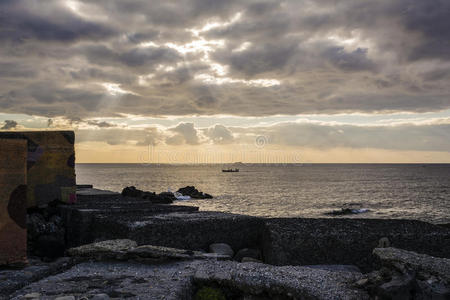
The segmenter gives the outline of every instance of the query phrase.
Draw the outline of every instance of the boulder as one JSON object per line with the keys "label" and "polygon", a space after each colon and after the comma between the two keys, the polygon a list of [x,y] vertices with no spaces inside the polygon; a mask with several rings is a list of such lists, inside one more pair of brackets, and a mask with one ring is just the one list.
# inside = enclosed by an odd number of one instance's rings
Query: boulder
{"label": "boulder", "polygon": [[151,201],[152,203],[159,204],[168,204],[172,203],[176,199],[173,194],[168,192],[164,192],[159,194],[153,193],[155,192],[144,191],[140,190],[133,186],[129,186],[131,187],[125,187],[122,191],[122,196],[128,197],[139,198],[145,200]]}
{"label": "boulder", "polygon": [[214,243],[209,246],[209,249],[211,253],[215,253],[228,256],[231,257],[233,257],[234,253],[233,249],[227,244],[225,243]]}
{"label": "boulder", "polygon": [[148,245],[144,245],[132,249],[128,251],[126,255],[128,259],[138,259],[136,260],[144,259],[169,260],[173,259],[180,260],[207,259],[226,260],[231,258],[229,256],[218,253],[204,253],[199,251],[195,251],[189,250],[158,246]]}
{"label": "boulder", "polygon": [[252,258],[257,260],[261,260],[261,253],[258,249],[244,248],[245,249],[240,249],[236,254],[233,259],[236,261],[242,261],[243,257]]}
{"label": "boulder", "polygon": [[189,196],[194,199],[210,199],[214,197],[209,194],[201,192],[198,190],[193,186],[187,186],[183,188],[181,188],[176,192],[178,192],[185,196]]}
{"label": "boulder", "polygon": [[439,278],[445,283],[450,284],[450,259],[434,257],[424,254],[420,254],[410,251],[389,247],[391,248],[377,248],[373,250],[373,254],[379,259],[380,259],[383,266],[403,272],[404,270],[408,269],[412,271],[422,278],[429,278],[432,276]]}
{"label": "boulder", "polygon": [[85,245],[76,248],[72,248],[67,251],[69,255],[77,257],[86,257],[100,261],[107,260],[125,260],[149,262],[172,260],[199,260],[204,259],[225,260],[230,259],[230,255],[224,255],[217,253],[205,253],[198,251],[187,250],[160,246],[148,245],[137,246],[135,241],[123,239],[125,240],[111,240]]}
{"label": "boulder", "polygon": [[374,297],[382,299],[450,299],[450,259],[433,257],[431,256],[394,248],[376,248],[373,252],[374,256],[380,261],[382,268],[365,275],[365,279],[355,283],[365,289]]}
{"label": "boulder", "polygon": [[74,248],[69,249],[67,252],[70,256],[84,257],[95,258],[103,257],[110,258],[115,258],[119,259],[123,258],[127,251],[137,247],[137,243],[134,241],[126,239],[118,239],[116,240],[110,240],[89,244]]}

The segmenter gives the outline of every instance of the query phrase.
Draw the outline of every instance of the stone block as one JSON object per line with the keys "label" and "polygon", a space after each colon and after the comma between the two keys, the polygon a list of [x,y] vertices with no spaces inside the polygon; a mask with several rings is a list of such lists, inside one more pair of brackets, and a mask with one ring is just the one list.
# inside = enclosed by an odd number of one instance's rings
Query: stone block
{"label": "stone block", "polygon": [[0,139],[0,265],[14,265],[26,263],[27,236],[26,225],[26,207],[27,157],[27,141],[22,139],[13,140],[5,139]]}
{"label": "stone block", "polygon": [[27,166],[27,207],[43,206],[55,200],[69,203],[76,201],[75,157],[74,146],[75,135],[73,131],[32,131],[30,132],[0,132],[0,138],[5,139],[25,139],[28,143]]}

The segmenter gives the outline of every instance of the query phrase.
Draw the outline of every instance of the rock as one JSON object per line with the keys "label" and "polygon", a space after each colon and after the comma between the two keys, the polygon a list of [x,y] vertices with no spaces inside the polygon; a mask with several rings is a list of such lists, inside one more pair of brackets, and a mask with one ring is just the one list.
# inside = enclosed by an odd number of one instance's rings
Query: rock
{"label": "rock", "polygon": [[415,294],[414,277],[411,275],[404,275],[402,276],[397,276],[393,278],[388,282],[384,283],[378,287],[377,291],[377,296],[379,296],[383,299],[391,299],[406,300],[411,299],[413,294]]}
{"label": "rock", "polygon": [[128,251],[136,247],[137,247],[137,243],[134,241],[126,239],[118,239],[116,240],[110,240],[89,244],[74,248],[69,249],[67,252],[70,256],[87,257],[97,258],[102,257],[114,258],[121,259],[126,253]]}
{"label": "rock", "polygon": [[40,293],[34,292],[35,293],[30,293],[23,296],[26,299],[37,299],[35,298],[39,299],[41,295]]}
{"label": "rock", "polygon": [[351,265],[306,265],[303,267],[309,267],[309,268],[326,270],[331,271],[335,271],[333,272],[339,271],[352,272],[361,273],[361,271],[357,266]]}
{"label": "rock", "polygon": [[394,248],[377,248],[372,252],[380,261],[385,273],[380,276],[379,271],[373,272],[367,276],[369,283],[364,287],[373,294],[384,299],[450,299],[450,259],[433,257],[431,256]]}
{"label": "rock", "polygon": [[262,261],[258,259],[256,259],[252,257],[243,257],[241,260],[242,263],[254,262],[257,263],[262,263]]}
{"label": "rock", "polygon": [[440,278],[449,285],[450,283],[450,259],[434,257],[424,254],[420,254],[410,251],[394,248],[377,248],[373,250],[373,254],[380,259],[383,266],[402,271],[405,269],[410,269],[415,272],[419,276],[423,278],[429,277],[433,275]]}
{"label": "rock", "polygon": [[173,201],[177,200],[173,193],[167,192],[163,192],[156,195],[156,197],[151,199],[153,203],[166,204],[172,203]]}
{"label": "rock", "polygon": [[378,243],[378,248],[386,248],[390,247],[390,242],[388,238],[386,237],[384,237],[380,239]]}
{"label": "rock", "polygon": [[274,218],[265,220],[262,242],[265,263],[277,265],[302,265],[335,264],[356,265],[364,272],[369,272],[373,270],[373,266],[376,260],[372,253],[373,249],[376,248],[381,238],[385,237],[389,239],[391,245],[399,248],[435,256],[450,258],[450,230],[443,227],[424,222],[413,220],[375,219],[341,219]]}
{"label": "rock", "polygon": [[59,297],[56,297],[55,300],[75,300],[77,299],[73,296],[63,296]]}
{"label": "rock", "polygon": [[227,244],[223,243],[214,243],[216,244],[211,244],[209,247],[210,252],[228,256],[233,257],[234,253],[233,249]]}
{"label": "rock", "polygon": [[259,250],[257,249],[243,248],[245,249],[240,249],[236,254],[233,259],[236,261],[242,261],[243,256],[244,257],[251,258],[258,260],[262,259],[261,258],[261,254]]}
{"label": "rock", "polygon": [[178,192],[185,196],[189,196],[194,199],[209,199],[213,198],[212,196],[206,193],[201,192],[197,190],[194,186],[187,186],[183,188],[181,188],[176,192]]}
{"label": "rock", "polygon": [[137,198],[141,198],[142,196],[143,191],[142,191],[138,189],[137,190],[135,186],[129,186],[131,187],[126,187],[122,190],[121,194],[124,196]]}
{"label": "rock", "polygon": [[165,192],[158,194],[157,194],[153,192],[144,191],[140,190],[133,186],[129,186],[131,187],[125,187],[122,191],[122,196],[128,197],[139,198],[153,202],[151,203],[160,204],[168,204],[172,203],[176,199],[172,193]]}
{"label": "rock", "polygon": [[[208,263],[199,265],[194,276],[194,283],[200,286],[218,286],[224,289],[232,290],[239,296],[257,296],[254,298],[250,297],[250,299],[346,299],[369,299],[369,295],[364,291],[353,287],[351,283],[356,281],[362,278],[362,274],[347,272],[334,272],[297,266],[285,266],[281,267],[262,264],[247,264],[230,261],[215,262],[209,261]],[[264,295],[272,295],[276,297],[263,298]]]}
{"label": "rock", "polygon": [[369,212],[369,210],[364,208],[358,209],[347,208],[343,208],[340,210],[336,210],[329,212],[325,213],[325,215],[329,215],[336,216],[346,215],[359,214]]}
{"label": "rock", "polygon": [[51,235],[43,235],[39,237],[34,246],[34,253],[41,257],[50,258],[48,259],[53,259],[64,256],[65,249],[65,245],[64,240],[57,236]]}
{"label": "rock", "polygon": [[27,236],[28,252],[34,255],[45,258],[52,259],[63,256],[65,249],[65,228],[57,207],[53,205],[46,208],[38,209],[39,208],[30,209],[30,212],[27,216]]}
{"label": "rock", "polygon": [[92,300],[107,300],[111,298],[106,294],[96,294],[98,295],[94,295],[91,299]]}
{"label": "rock", "polygon": [[211,259],[222,260],[229,259],[229,256],[216,253],[212,253],[215,255],[211,255],[211,253],[203,253],[199,251],[195,251],[189,250],[172,248],[159,246],[148,245],[144,245],[132,249],[127,252],[127,259],[154,259],[161,260],[180,259],[184,260],[201,259]]}
{"label": "rock", "polygon": [[205,253],[198,251],[189,250],[158,246],[148,245],[137,246],[136,242],[129,240],[109,240],[69,249],[68,254],[72,256],[87,257],[98,260],[98,261],[115,259],[120,260],[149,261],[182,260],[206,259],[223,260],[230,259],[230,256],[216,253]]}

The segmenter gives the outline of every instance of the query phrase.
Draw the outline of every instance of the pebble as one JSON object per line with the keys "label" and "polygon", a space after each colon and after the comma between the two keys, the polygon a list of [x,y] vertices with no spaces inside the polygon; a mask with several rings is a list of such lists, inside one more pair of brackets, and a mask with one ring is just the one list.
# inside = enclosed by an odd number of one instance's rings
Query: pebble
{"label": "pebble", "polygon": [[73,296],[61,296],[63,297],[58,297],[54,299],[56,300],[75,300],[77,299]]}

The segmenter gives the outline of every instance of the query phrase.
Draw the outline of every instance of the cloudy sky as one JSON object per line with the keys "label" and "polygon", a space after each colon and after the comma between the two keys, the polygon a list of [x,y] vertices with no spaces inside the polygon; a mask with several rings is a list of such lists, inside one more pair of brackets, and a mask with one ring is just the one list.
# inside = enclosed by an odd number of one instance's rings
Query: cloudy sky
{"label": "cloudy sky", "polygon": [[0,130],[76,129],[77,162],[298,162],[450,162],[450,5],[449,0],[383,0],[371,1],[349,0],[222,1],[216,0],[146,1],[132,0],[1,0],[0,6]]}

